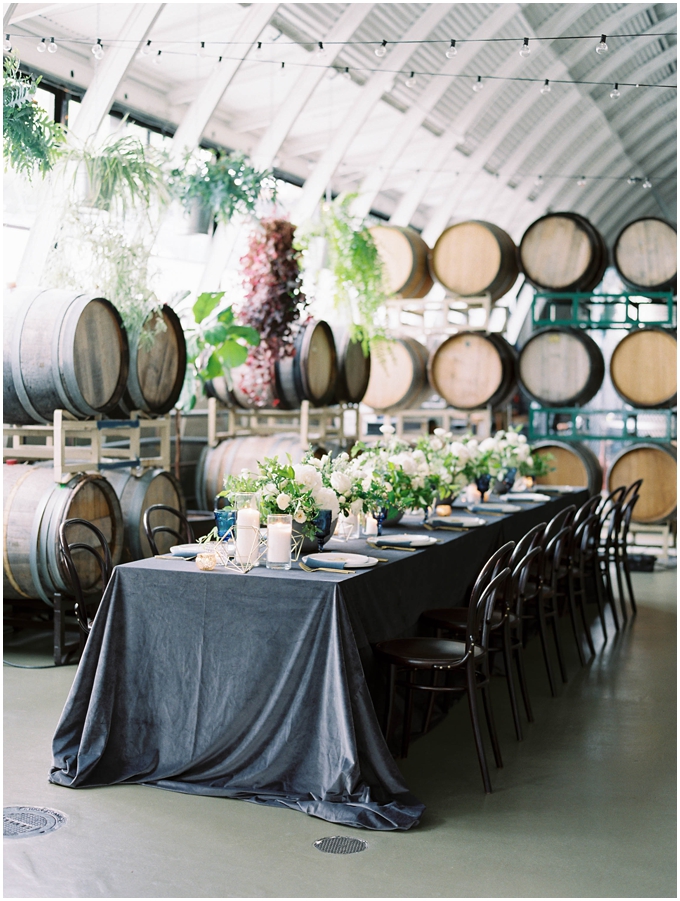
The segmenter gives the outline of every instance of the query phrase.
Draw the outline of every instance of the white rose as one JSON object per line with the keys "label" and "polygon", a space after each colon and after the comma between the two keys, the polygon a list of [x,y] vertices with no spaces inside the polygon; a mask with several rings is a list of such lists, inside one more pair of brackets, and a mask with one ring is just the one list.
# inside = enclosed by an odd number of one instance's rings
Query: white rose
{"label": "white rose", "polygon": [[442,437],[446,435],[446,431],[442,428],[435,428],[433,434],[438,437]]}
{"label": "white rose", "polygon": [[284,493],[280,493],[276,499],[276,503],[280,510],[286,510],[289,505],[291,500],[290,496]]}
{"label": "white rose", "polygon": [[340,508],[337,496],[333,490],[325,487],[316,488],[312,493],[313,498],[320,508],[330,510],[333,518],[338,517]]}
{"label": "white rose", "polygon": [[425,455],[423,451],[419,449],[417,449],[413,451],[412,455],[415,460],[420,462],[421,461],[425,460]]}
{"label": "white rose", "polygon": [[441,450],[444,446],[443,441],[439,437],[435,437],[431,439],[430,443],[433,450],[437,451]]}
{"label": "white rose", "polygon": [[496,449],[497,445],[495,440],[490,437],[483,440],[479,445],[479,451],[482,453]]}
{"label": "white rose", "polygon": [[395,434],[396,430],[391,424],[386,424],[380,427],[380,432],[384,435],[391,435]]}
{"label": "white rose", "polygon": [[386,481],[383,483],[386,491],[389,492],[393,490],[393,486],[391,482]]}
{"label": "white rose", "polygon": [[332,472],[330,479],[331,485],[333,489],[340,494],[345,494],[351,491],[352,485],[352,480],[346,473],[340,472]]}
{"label": "white rose", "polygon": [[424,479],[418,476],[413,478],[412,483],[413,487],[417,490],[424,488]]}
{"label": "white rose", "polygon": [[526,460],[526,462],[530,468],[534,466],[534,460],[532,456],[528,456]]}
{"label": "white rose", "polygon": [[528,441],[525,435],[520,434],[517,436],[519,444],[524,444]]}
{"label": "white rose", "polygon": [[523,444],[518,446],[517,451],[517,455],[518,459],[522,462],[528,460],[530,455],[531,450],[528,444]]}
{"label": "white rose", "polygon": [[366,492],[370,491],[372,483],[372,474],[368,474],[362,481],[362,490]]}
{"label": "white rose", "polygon": [[308,464],[295,464],[293,467],[296,482],[312,490],[322,485],[322,477],[315,467]]}
{"label": "white rose", "polygon": [[507,432],[505,439],[508,445],[516,446],[520,443],[518,434],[514,432]]}
{"label": "white rose", "polygon": [[476,451],[479,447],[479,444],[476,438],[472,438],[467,441],[467,446],[468,450],[472,452]]}
{"label": "white rose", "polygon": [[349,454],[345,453],[347,452],[342,452],[336,457],[337,462],[344,463],[348,462],[350,459]]}
{"label": "white rose", "polygon": [[307,518],[303,510],[298,510],[293,516],[294,521],[300,524],[305,523]]}
{"label": "white rose", "polygon": [[363,499],[358,499],[353,501],[350,507],[350,510],[352,514],[358,515],[363,512]]}
{"label": "white rose", "polygon": [[470,455],[468,447],[459,442],[453,442],[449,448],[450,453],[460,461],[465,462],[469,459]]}
{"label": "white rose", "polygon": [[504,430],[500,430],[496,432],[495,437],[498,441],[502,439],[506,436],[506,432]]}
{"label": "white rose", "polygon": [[270,482],[265,486],[264,491],[265,496],[272,496],[276,494],[278,489],[274,483]]}

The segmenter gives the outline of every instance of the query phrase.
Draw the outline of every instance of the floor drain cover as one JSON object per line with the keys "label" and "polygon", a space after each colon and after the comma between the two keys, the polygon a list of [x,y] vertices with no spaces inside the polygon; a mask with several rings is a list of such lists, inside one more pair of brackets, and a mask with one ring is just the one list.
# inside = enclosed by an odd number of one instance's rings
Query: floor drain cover
{"label": "floor drain cover", "polygon": [[335,854],[351,854],[363,851],[368,847],[368,843],[363,840],[351,837],[341,836],[334,836],[320,839],[314,842],[314,847],[323,852]]}
{"label": "floor drain cover", "polygon": [[3,834],[5,838],[31,837],[48,833],[57,829],[66,822],[66,815],[52,809],[36,807],[18,806],[16,807],[4,807],[3,812]]}

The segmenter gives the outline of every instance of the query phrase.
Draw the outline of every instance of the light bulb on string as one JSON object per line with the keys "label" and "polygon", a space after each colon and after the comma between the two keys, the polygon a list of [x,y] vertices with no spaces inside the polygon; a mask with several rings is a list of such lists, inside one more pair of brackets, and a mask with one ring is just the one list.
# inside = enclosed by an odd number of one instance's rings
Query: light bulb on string
{"label": "light bulb on string", "polygon": [[100,39],[98,38],[96,42],[91,49],[94,56],[97,60],[101,59],[104,54],[104,50]]}
{"label": "light bulb on string", "polygon": [[159,50],[158,50],[156,55],[154,59],[154,63],[155,65],[160,66],[162,61],[161,55],[163,51]]}
{"label": "light bulb on string", "polygon": [[55,41],[54,37],[52,37],[49,44],[47,48],[49,53],[53,53],[57,52],[58,46]]}
{"label": "light bulb on string", "polygon": [[253,51],[253,57],[256,59],[262,59],[262,42],[258,41]]}
{"label": "light bulb on string", "polygon": [[529,39],[525,36],[523,40],[523,45],[519,51],[519,55],[524,58],[526,58],[530,55],[531,51],[529,44]]}
{"label": "light bulb on string", "polygon": [[446,51],[445,56],[449,59],[453,59],[457,54],[456,41],[453,39],[451,39],[449,48]]}
{"label": "light bulb on string", "polygon": [[642,188],[646,190],[651,188],[652,184],[649,178],[645,178],[643,182],[642,183]]}
{"label": "light bulb on string", "polygon": [[538,175],[534,180],[534,184],[536,187],[540,187],[543,183],[543,177],[542,175]]}
{"label": "light bulb on string", "polygon": [[609,97],[610,95],[610,99],[614,100],[618,99],[621,95],[619,90],[618,87],[618,83],[615,83],[614,88],[610,92]]}
{"label": "light bulb on string", "polygon": [[387,40],[382,40],[381,44],[376,48],[374,52],[376,57],[382,58],[386,55],[387,49]]}
{"label": "light bulb on string", "polygon": [[473,85],[473,91],[477,93],[483,90],[484,86],[481,76],[477,76],[477,80]]}
{"label": "light bulb on string", "polygon": [[12,44],[10,34],[5,34],[4,47],[4,52],[8,52],[7,53],[11,52],[12,48]]}
{"label": "light bulb on string", "polygon": [[323,42],[319,41],[318,46],[316,52],[316,57],[321,59],[326,57],[326,51],[324,47]]}
{"label": "light bulb on string", "polygon": [[627,184],[632,186],[636,184],[640,179],[637,177],[633,176],[629,176],[627,180]]}
{"label": "light bulb on string", "polygon": [[44,53],[46,50],[46,43],[45,38],[42,38],[40,42],[37,46],[37,51],[40,53]]}
{"label": "light bulb on string", "polygon": [[206,42],[202,41],[201,40],[199,49],[197,53],[197,57],[203,58],[206,56],[205,43]]}
{"label": "light bulb on string", "polygon": [[345,67],[342,76],[346,81],[350,81],[352,80],[351,75],[349,68],[350,67]]}
{"label": "light bulb on string", "polygon": [[417,82],[415,74],[412,70],[410,74],[404,83],[407,88],[411,89],[415,88]]}
{"label": "light bulb on string", "polygon": [[151,41],[150,39],[146,41],[146,43],[140,50],[140,56],[145,57],[149,55],[151,51]]}
{"label": "light bulb on string", "polygon": [[608,46],[606,42],[606,35],[602,34],[600,42],[595,49],[598,54],[602,55],[608,51]]}
{"label": "light bulb on string", "polygon": [[586,177],[587,176],[583,175],[577,180],[577,186],[581,187],[585,186],[586,182]]}
{"label": "light bulb on string", "polygon": [[285,68],[285,62],[281,62],[281,65],[279,71],[279,75],[281,78],[285,78],[287,76],[287,72]]}
{"label": "light bulb on string", "polygon": [[544,95],[551,93],[551,89],[550,84],[548,79],[545,79],[544,85],[540,88],[540,92],[543,96]]}

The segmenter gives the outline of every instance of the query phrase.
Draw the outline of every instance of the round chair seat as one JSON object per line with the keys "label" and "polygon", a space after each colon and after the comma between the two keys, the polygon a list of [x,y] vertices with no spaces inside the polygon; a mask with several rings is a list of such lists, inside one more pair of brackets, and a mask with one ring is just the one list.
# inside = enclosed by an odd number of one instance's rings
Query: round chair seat
{"label": "round chair seat", "polygon": [[[412,666],[424,669],[445,666],[451,666],[459,664],[465,653],[465,642],[434,638],[406,638],[377,643],[376,652],[391,663],[400,666]],[[475,657],[481,656],[483,652],[482,648],[475,647],[474,652]]]}
{"label": "round chair seat", "polygon": [[[459,607],[455,608],[439,608],[426,611],[421,615],[424,620],[441,628],[448,628],[454,630],[464,629],[467,625],[468,613],[468,607]],[[495,611],[492,615],[491,622],[492,627],[500,625],[502,619],[502,615],[501,611]],[[518,624],[518,618],[515,614],[510,613],[508,618],[511,626]]]}

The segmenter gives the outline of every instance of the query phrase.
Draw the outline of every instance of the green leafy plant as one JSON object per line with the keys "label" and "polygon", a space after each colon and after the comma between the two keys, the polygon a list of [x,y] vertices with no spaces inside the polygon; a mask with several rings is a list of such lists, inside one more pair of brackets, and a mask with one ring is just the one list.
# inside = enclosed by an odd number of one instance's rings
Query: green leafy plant
{"label": "green leafy plant", "polygon": [[324,237],[328,246],[329,267],[334,276],[334,301],[336,308],[345,312],[352,323],[352,335],[355,340],[361,340],[366,353],[371,343],[384,338],[384,329],[380,326],[381,310],[387,298],[384,282],[383,267],[372,235],[362,219],[352,215],[351,206],[357,194],[346,194],[338,196],[334,202],[322,204],[320,223],[308,225],[296,240],[296,244],[302,252],[308,253],[312,237]]}
{"label": "green leafy plant", "polygon": [[40,79],[20,74],[18,56],[8,54],[3,61],[3,149],[5,157],[5,168],[9,166],[30,179],[37,169],[43,176],[52,169],[63,151],[65,136],[62,126],[53,121],[46,112],[33,100]]}
{"label": "green leafy plant", "polygon": [[192,308],[195,325],[186,329],[188,369],[184,405],[185,409],[192,409],[196,402],[198,392],[208,380],[224,376],[229,382],[231,369],[240,366],[246,361],[249,347],[257,347],[260,342],[260,336],[255,328],[237,323],[231,305],[218,309],[225,292],[205,292],[199,295]]}
{"label": "green leafy plant", "polygon": [[196,199],[209,208],[217,220],[225,224],[229,222],[235,213],[252,214],[259,199],[264,196],[274,199],[276,195],[276,183],[271,170],[258,170],[249,164],[247,156],[239,151],[219,156],[214,153],[209,161],[199,160],[190,156],[183,168],[172,169],[170,182],[173,195],[178,198],[188,210]]}

